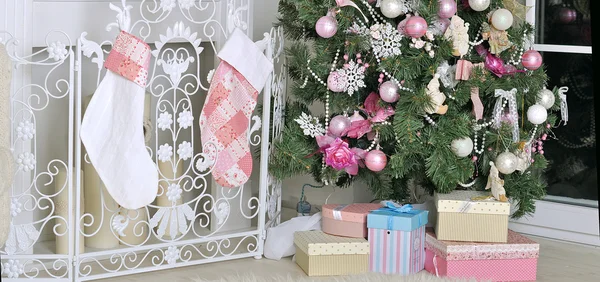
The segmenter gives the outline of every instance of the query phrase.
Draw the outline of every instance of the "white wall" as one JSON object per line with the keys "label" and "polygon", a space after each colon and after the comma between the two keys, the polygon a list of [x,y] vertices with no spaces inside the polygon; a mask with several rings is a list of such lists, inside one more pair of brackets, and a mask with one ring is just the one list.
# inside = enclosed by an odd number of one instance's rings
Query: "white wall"
{"label": "white wall", "polygon": [[[352,187],[345,189],[334,188],[330,186],[319,189],[307,187],[305,190],[307,201],[313,205],[313,212],[315,205],[319,206],[325,203],[326,198],[331,194],[327,202],[330,203],[341,203],[368,202],[372,200],[372,195],[364,184],[356,184]],[[253,32],[254,40],[261,40],[263,32],[268,32],[273,24],[277,20],[278,0],[254,0],[254,27]],[[283,207],[296,208],[296,204],[299,200],[301,193],[302,186],[306,183],[315,184],[314,180],[309,176],[299,176],[283,181],[282,201]],[[319,109],[320,105],[316,105],[313,108]]]}

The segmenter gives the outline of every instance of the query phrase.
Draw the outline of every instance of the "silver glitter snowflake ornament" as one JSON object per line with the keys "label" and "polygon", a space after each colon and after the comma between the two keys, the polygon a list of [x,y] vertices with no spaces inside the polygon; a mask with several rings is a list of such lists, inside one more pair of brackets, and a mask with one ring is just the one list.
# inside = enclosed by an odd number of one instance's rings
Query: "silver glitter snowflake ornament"
{"label": "silver glitter snowflake ornament", "polygon": [[360,88],[362,88],[366,86],[364,82],[365,75],[364,74],[365,70],[365,66],[358,64],[352,60],[343,66],[345,67],[337,71],[339,74],[346,77],[346,87],[345,91],[351,96]]}
{"label": "silver glitter snowflake ornament", "polygon": [[293,121],[295,121],[299,124],[301,129],[303,129],[303,131],[304,135],[313,137],[313,138],[317,136],[321,136],[325,134],[325,130],[319,121],[317,117],[313,117],[303,112],[300,117],[299,117]]}
{"label": "silver glitter snowflake ornament", "polygon": [[388,57],[400,55],[401,53],[400,46],[401,48],[401,41],[403,37],[391,24],[387,23],[385,25],[381,24],[376,24],[370,27],[370,33],[373,50],[379,57]]}

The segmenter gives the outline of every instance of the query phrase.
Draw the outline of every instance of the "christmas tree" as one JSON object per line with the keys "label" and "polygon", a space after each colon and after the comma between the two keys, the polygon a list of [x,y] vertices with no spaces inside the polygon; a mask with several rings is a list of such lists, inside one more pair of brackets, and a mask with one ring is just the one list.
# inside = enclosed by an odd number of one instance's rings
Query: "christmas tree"
{"label": "christmas tree", "polygon": [[281,179],[301,174],[310,174],[320,183],[345,187],[356,181],[365,182],[377,199],[390,199],[405,203],[409,199],[408,186],[417,183],[431,192],[448,193],[456,189],[492,190],[492,194],[500,201],[512,200],[519,210],[512,216],[519,217],[534,211],[534,200],[544,197],[546,186],[543,174],[548,165],[537,140],[546,139],[554,126],[567,119],[565,91],[545,89],[547,79],[540,54],[530,48],[534,29],[524,19],[527,8],[515,0],[413,0],[281,0],[279,6],[279,23],[293,42],[286,51],[288,72],[293,83],[285,115],[285,125],[282,138],[274,144],[274,155],[271,159],[270,170],[274,176]]}

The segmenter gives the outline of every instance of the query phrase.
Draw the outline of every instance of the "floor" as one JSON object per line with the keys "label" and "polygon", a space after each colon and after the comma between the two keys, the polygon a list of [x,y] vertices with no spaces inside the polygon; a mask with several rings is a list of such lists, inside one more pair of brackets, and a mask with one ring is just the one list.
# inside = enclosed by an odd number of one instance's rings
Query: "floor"
{"label": "floor", "polygon": [[[120,282],[175,282],[192,281],[196,278],[201,278],[208,281],[220,279],[223,275],[230,275],[238,273],[242,275],[252,273],[259,277],[270,277],[276,275],[292,275],[296,277],[305,277],[304,272],[289,258],[278,261],[263,259],[259,260],[251,259],[245,259],[187,267],[144,274],[133,275],[119,278],[113,278],[109,281]],[[531,237],[540,244],[541,253],[538,263],[538,281],[553,282],[578,281],[578,282],[597,281],[600,276],[600,248],[572,244],[540,238]]]}

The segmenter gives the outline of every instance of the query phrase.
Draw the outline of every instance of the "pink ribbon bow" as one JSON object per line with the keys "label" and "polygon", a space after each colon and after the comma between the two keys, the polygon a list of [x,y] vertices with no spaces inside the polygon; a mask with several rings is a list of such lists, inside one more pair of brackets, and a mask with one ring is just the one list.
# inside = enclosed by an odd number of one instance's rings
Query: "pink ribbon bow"
{"label": "pink ribbon bow", "polygon": [[512,75],[518,72],[526,72],[523,70],[519,70],[515,67],[511,65],[505,64],[502,59],[490,53],[481,44],[476,46],[476,50],[480,56],[485,56],[485,61],[484,65],[486,69],[495,74],[496,76],[501,77],[504,75]]}

